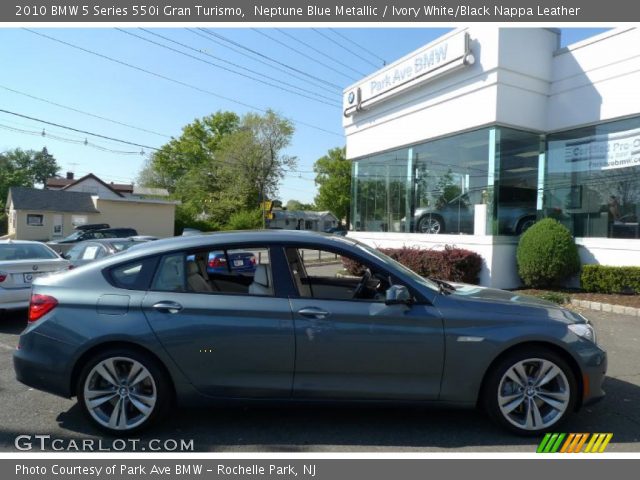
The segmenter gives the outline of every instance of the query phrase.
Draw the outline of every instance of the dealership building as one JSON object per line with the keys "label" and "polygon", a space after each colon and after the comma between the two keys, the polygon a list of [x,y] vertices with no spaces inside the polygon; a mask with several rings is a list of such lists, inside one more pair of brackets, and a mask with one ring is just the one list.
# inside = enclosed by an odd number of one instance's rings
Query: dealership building
{"label": "dealership building", "polygon": [[560,30],[543,28],[500,28],[483,25],[456,29],[345,89],[343,103],[347,156],[353,163],[350,236],[374,246],[436,248],[452,245],[478,252],[485,259],[480,284],[504,288],[519,286],[515,255],[519,235],[543,216],[556,218],[575,235],[583,264],[640,265],[640,31],[635,28],[618,28],[560,49]]}

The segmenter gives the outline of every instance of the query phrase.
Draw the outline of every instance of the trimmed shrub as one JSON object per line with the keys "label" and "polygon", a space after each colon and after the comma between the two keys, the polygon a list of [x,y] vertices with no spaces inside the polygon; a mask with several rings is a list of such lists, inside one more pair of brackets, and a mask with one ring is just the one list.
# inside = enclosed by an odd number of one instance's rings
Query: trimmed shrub
{"label": "trimmed shrub", "polygon": [[525,285],[536,288],[551,286],[559,286],[561,282],[580,271],[580,261],[577,247],[569,230],[558,221],[550,218],[545,218],[532,226],[523,233],[518,244],[517,253],[518,272]]}
{"label": "trimmed shrub", "polygon": [[[467,250],[446,246],[444,250],[428,250],[405,247],[397,249],[378,249],[383,253],[424,277],[433,277],[445,280],[469,283],[478,283],[483,260],[477,253]],[[359,263],[343,258],[343,265],[350,274],[360,276],[365,271]]]}
{"label": "trimmed shrub", "polygon": [[640,267],[620,267],[597,265],[584,265],[581,275],[581,288],[588,292],[603,293],[611,293],[640,294]]}

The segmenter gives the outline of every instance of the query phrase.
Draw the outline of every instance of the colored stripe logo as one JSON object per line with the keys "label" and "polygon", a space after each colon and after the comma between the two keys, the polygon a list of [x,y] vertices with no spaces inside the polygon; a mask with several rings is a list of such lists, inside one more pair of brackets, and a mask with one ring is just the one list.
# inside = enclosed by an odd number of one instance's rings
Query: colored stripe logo
{"label": "colored stripe logo", "polygon": [[611,433],[595,433],[591,434],[587,433],[547,433],[542,440],[535,453],[603,453],[614,435]]}

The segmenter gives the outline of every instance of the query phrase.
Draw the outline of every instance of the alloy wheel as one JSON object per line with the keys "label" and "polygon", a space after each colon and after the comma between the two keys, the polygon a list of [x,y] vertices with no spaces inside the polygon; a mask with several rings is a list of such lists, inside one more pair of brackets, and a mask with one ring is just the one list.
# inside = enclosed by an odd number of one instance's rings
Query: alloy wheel
{"label": "alloy wheel", "polygon": [[93,419],[106,429],[124,431],[133,429],[145,422],[152,414],[157,403],[158,393],[155,379],[148,369],[140,362],[131,358],[118,356],[106,358],[95,365],[86,377],[83,388],[83,395],[86,408]]}
{"label": "alloy wheel", "polygon": [[441,222],[437,218],[433,217],[426,217],[421,220],[419,225],[419,229],[421,233],[436,234],[440,233],[442,226]]}
{"label": "alloy wheel", "polygon": [[501,413],[506,420],[519,429],[530,431],[542,430],[549,427],[562,418],[571,401],[571,391],[569,382],[566,375],[560,367],[548,359],[534,358],[529,358],[518,362],[507,369],[500,380],[497,395],[498,405]]}

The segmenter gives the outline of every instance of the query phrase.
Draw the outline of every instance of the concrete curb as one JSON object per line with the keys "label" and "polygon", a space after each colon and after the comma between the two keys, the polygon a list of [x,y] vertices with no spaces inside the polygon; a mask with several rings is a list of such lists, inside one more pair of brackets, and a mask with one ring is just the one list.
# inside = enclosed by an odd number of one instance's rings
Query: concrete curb
{"label": "concrete curb", "polygon": [[584,300],[572,299],[569,302],[574,306],[587,309],[631,316],[640,318],[640,308],[631,307]]}

